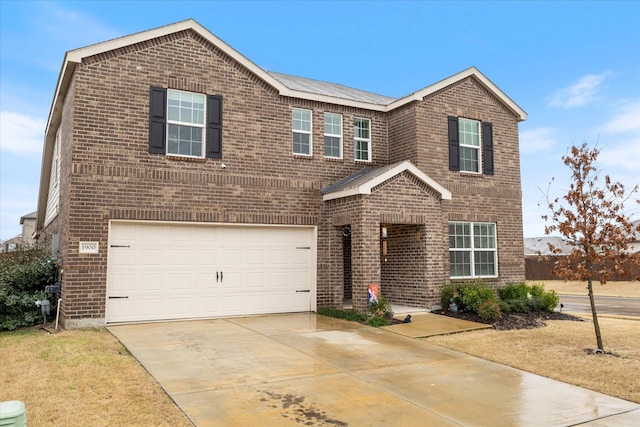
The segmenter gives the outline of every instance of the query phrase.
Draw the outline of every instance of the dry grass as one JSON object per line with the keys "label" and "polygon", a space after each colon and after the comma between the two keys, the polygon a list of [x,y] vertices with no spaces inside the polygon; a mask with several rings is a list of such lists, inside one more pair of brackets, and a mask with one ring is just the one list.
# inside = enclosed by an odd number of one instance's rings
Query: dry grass
{"label": "dry grass", "polygon": [[640,353],[640,320],[633,320],[610,318],[599,318],[605,351],[615,354],[595,355],[589,354],[584,350],[596,348],[595,335],[591,319],[587,318],[585,322],[561,321],[547,321],[546,327],[536,329],[507,331],[487,330],[476,331],[452,335],[427,338],[428,342],[551,378],[624,399],[640,403]]}
{"label": "dry grass", "polygon": [[[601,286],[599,282],[593,282],[594,294],[597,296],[608,296],[631,297],[640,298],[640,281],[619,281],[617,282],[609,282]],[[572,281],[565,282],[561,280],[548,280],[544,281],[527,281],[528,284],[543,283],[546,290],[555,290],[558,294],[577,295],[587,295],[586,282]]]}
{"label": "dry grass", "polygon": [[76,330],[60,332],[50,335],[33,327],[13,332],[0,332],[0,401],[18,400],[25,401],[28,425],[77,426],[113,426],[118,425],[151,426],[192,426],[192,424],[156,382],[107,330]]}

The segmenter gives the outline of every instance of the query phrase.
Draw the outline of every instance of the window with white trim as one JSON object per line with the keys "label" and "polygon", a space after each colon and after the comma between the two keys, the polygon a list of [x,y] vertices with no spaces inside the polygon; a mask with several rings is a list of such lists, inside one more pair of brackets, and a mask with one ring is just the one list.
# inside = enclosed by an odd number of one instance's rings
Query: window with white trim
{"label": "window with white trim", "polygon": [[481,155],[480,125],[479,121],[462,118],[459,118],[459,133],[460,155],[460,171],[480,173]]}
{"label": "window with white trim", "polygon": [[354,118],[354,157],[356,161],[362,161],[371,162],[371,124],[370,119],[362,118]]}
{"label": "window with white trim", "polygon": [[204,157],[205,114],[206,96],[203,94],[192,93],[169,89],[167,92],[167,154],[171,154],[183,156]]}
{"label": "window with white trim", "polygon": [[324,112],[324,155],[325,157],[342,159],[342,115],[338,114]]}
{"label": "window with white trim", "polygon": [[293,141],[293,152],[294,154],[311,156],[312,151],[312,114],[311,110],[296,108],[292,108],[292,115]]}
{"label": "window with white trim", "polygon": [[492,223],[450,222],[449,229],[450,277],[455,278],[497,277],[497,248],[496,225]]}

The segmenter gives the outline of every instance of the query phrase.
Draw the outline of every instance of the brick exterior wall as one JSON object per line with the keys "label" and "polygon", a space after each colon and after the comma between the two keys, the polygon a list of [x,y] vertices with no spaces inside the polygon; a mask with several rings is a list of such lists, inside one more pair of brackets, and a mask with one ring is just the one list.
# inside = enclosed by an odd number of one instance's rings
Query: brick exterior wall
{"label": "brick exterior wall", "polygon": [[[498,223],[500,283],[524,277],[523,251],[517,130],[516,118],[474,80],[469,78],[420,102],[413,102],[388,114],[358,108],[285,97],[198,34],[189,30],[86,58],[76,70],[65,99],[62,117],[61,190],[60,213],[44,230],[44,235],[60,234],[60,251],[63,267],[61,318],[66,327],[104,323],[109,223],[112,219],[192,222],[311,225],[318,226],[318,306],[342,304],[344,288],[343,225],[351,225],[351,257],[354,306],[363,310],[366,300],[366,283],[382,283],[382,293],[401,303],[430,308],[438,299],[439,287],[448,280],[447,221],[451,219],[483,219]],[[173,158],[148,152],[149,87],[156,86],[223,96],[223,155],[221,160]],[[451,114],[491,121],[494,125],[496,176],[468,176],[447,171],[446,116]],[[405,173],[379,187],[370,195],[323,202],[320,189],[367,166],[380,166],[407,158],[455,195],[453,200],[441,202],[435,193]],[[293,156],[291,138],[291,107],[310,108],[313,118],[313,156]],[[323,158],[323,113],[342,113],[344,158],[340,160]],[[371,118],[372,163],[354,162],[353,117]],[[379,224],[389,224],[391,260],[381,266]],[[79,241],[99,241],[100,254],[78,254]]]}
{"label": "brick exterior wall", "polygon": [[[435,93],[417,105],[417,126],[416,165],[452,193],[452,200],[442,202],[446,221],[483,221],[496,223],[498,246],[498,278],[485,280],[496,286],[503,285],[511,281],[524,281],[524,254],[518,134],[517,118],[493,95],[472,78],[467,78],[454,85]],[[447,140],[447,116],[456,116],[493,123],[493,133],[495,175],[490,175],[448,171],[448,146],[442,142]]]}

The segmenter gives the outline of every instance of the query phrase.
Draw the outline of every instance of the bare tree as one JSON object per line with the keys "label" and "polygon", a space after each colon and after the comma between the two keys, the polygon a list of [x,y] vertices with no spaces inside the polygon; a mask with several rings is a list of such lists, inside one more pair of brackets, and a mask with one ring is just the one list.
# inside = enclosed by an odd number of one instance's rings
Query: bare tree
{"label": "bare tree", "polygon": [[[640,233],[640,225],[634,227],[629,216],[625,214],[624,205],[638,190],[637,184],[628,194],[621,183],[612,182],[609,176],[605,176],[604,187],[600,186],[598,172],[595,163],[600,151],[583,143],[581,147],[572,146],[569,154],[562,157],[564,164],[568,166],[571,172],[571,183],[567,194],[562,197],[562,202],[558,197],[551,201],[547,192],[546,197],[551,214],[541,216],[549,224],[545,228],[545,235],[558,231],[572,248],[568,256],[558,257],[554,267],[554,274],[564,280],[586,281],[597,342],[597,352],[604,352],[601,334],[597,315],[592,282],[598,279],[603,286],[615,272],[619,275],[629,274],[630,267],[639,265],[640,258],[638,253],[629,253],[628,244],[636,233]],[[557,254],[562,250],[549,244],[552,253]],[[635,203],[640,203],[636,198]]]}

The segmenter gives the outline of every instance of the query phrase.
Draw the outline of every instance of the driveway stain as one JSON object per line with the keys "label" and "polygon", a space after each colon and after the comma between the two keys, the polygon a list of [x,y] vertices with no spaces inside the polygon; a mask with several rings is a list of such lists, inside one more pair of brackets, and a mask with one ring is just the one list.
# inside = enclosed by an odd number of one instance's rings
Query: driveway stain
{"label": "driveway stain", "polygon": [[348,423],[331,418],[327,416],[326,412],[322,411],[313,404],[304,404],[305,397],[292,394],[284,394],[261,390],[267,397],[262,397],[259,401],[266,402],[271,402],[270,406],[275,409],[282,408],[282,417],[294,421],[299,424],[307,426],[319,427],[326,426],[347,427]]}

